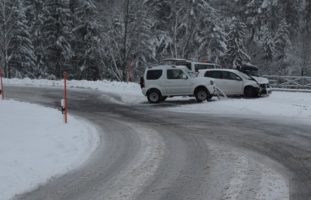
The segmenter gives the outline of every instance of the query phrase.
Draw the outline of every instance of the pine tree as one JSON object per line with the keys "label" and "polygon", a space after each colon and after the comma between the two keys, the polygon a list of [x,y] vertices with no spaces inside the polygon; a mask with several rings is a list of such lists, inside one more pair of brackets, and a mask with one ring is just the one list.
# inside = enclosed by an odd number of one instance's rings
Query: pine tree
{"label": "pine tree", "polygon": [[[113,9],[107,18],[110,20],[105,21],[106,25],[106,33],[104,37],[105,51],[107,55],[106,60],[106,66],[110,66],[109,71],[111,76],[119,80],[127,80],[132,70],[135,74],[139,74],[134,71],[143,71],[141,68],[145,66],[148,61],[153,60],[152,46],[152,42],[149,37],[152,33],[151,27],[152,21],[151,15],[148,15],[148,9],[138,0],[125,1],[129,3]],[[110,16],[112,12],[114,15]]]}
{"label": "pine tree", "polygon": [[301,74],[303,75],[307,73],[311,75],[311,57],[310,59],[311,51],[311,43],[309,42],[311,33],[311,0],[306,0],[305,4],[303,22],[302,27],[303,25],[302,34],[303,45],[302,48],[302,57],[303,61],[302,72]]}
{"label": "pine tree", "polygon": [[286,20],[283,20],[280,24],[274,38],[275,49],[276,51],[276,56],[277,60],[283,59],[285,57],[286,53],[286,47],[287,49],[290,43],[289,34],[290,36],[289,29],[288,31],[289,26],[287,24]]}
{"label": "pine tree", "polygon": [[134,78],[133,76],[139,77],[144,71],[145,66],[149,61],[154,61],[155,57],[152,53],[152,42],[151,37],[153,33],[152,29],[153,19],[149,13],[149,9],[143,4],[142,5],[140,0],[132,0],[129,6],[129,13],[128,30],[127,53],[126,57],[127,71],[128,78]]}
{"label": "pine tree", "polygon": [[158,31],[156,32],[159,43],[157,43],[158,47],[156,52],[163,54],[162,58],[168,56],[177,58],[179,57],[200,60],[200,59],[217,60],[224,52],[226,48],[225,45],[225,36],[218,12],[205,0],[193,0],[171,1],[167,0],[165,1],[161,0],[153,1],[147,1],[147,5],[151,6],[157,19],[154,26]]}
{"label": "pine tree", "polygon": [[304,27],[307,32],[311,32],[311,0],[305,0],[304,16]]}
{"label": "pine tree", "polygon": [[4,68],[5,76],[10,78],[11,76],[10,72],[11,72],[9,64],[9,49],[10,41],[12,37],[12,33],[15,20],[16,20],[13,16],[14,8],[15,7],[17,2],[15,1],[4,0],[0,0],[0,21],[1,25],[0,34],[0,42],[1,54],[0,58],[1,62],[1,67],[3,67]]}
{"label": "pine tree", "polygon": [[285,1],[280,1],[279,3],[283,9],[285,19],[290,28],[289,30],[291,34],[291,38],[292,37],[297,34],[298,29],[299,31],[300,25],[300,7],[301,1],[299,0],[283,0]]}
{"label": "pine tree", "polygon": [[8,48],[9,56],[9,63],[11,75],[15,77],[28,77],[33,78],[35,77],[35,73],[33,68],[35,64],[34,62],[35,60],[34,50],[31,39],[30,33],[30,29],[27,24],[26,17],[23,4],[20,0],[18,0],[12,8],[12,17],[15,19],[12,28],[12,33],[11,31],[12,36],[9,43],[9,50]]}
{"label": "pine tree", "polygon": [[45,63],[47,67],[46,71],[47,71],[49,75],[53,75],[56,78],[61,78],[63,71],[70,69],[69,63],[73,54],[70,43],[72,39],[72,29],[73,25],[71,13],[68,0],[46,0],[44,4],[43,11],[43,17],[44,21],[41,30],[44,45],[43,54],[44,63]]}
{"label": "pine tree", "polygon": [[225,58],[227,63],[234,68],[238,68],[239,67],[243,64],[247,62],[250,62],[251,60],[250,56],[247,53],[244,44],[245,38],[246,32],[245,34],[246,29],[246,25],[238,19],[234,19],[230,28],[230,30],[227,37],[228,37],[227,46],[228,49]]}
{"label": "pine tree", "polygon": [[78,65],[75,72],[77,79],[83,79],[96,80],[101,78],[100,70],[101,62],[101,47],[100,28],[96,19],[97,14],[95,5],[93,0],[79,0],[77,7],[74,11],[75,13],[75,22],[76,26],[73,30],[74,36],[74,40],[72,44],[74,51],[74,56],[73,61]]}
{"label": "pine tree", "polygon": [[44,0],[24,0],[25,13],[27,22],[27,26],[29,26],[30,30],[31,40],[34,47],[35,61],[35,63],[33,67],[34,69],[35,77],[45,77],[47,72],[46,71],[46,65],[44,59],[44,51],[45,47],[44,40],[42,33],[42,29],[44,21],[43,10]]}
{"label": "pine tree", "polygon": [[180,57],[184,57],[186,53],[183,51],[187,50],[181,46],[183,42],[187,47],[191,41],[191,37],[193,37],[194,31],[190,31],[189,27],[193,25],[189,23],[186,17],[187,12],[184,1],[172,0],[174,1],[166,0],[150,0],[146,1],[146,5],[153,9],[153,13],[156,18],[154,26],[157,36],[155,36],[157,46],[155,51],[164,55],[159,58],[161,59],[164,57],[173,57],[177,58]]}
{"label": "pine tree", "polygon": [[268,29],[265,29],[264,34],[263,48],[264,52],[263,59],[269,62],[272,62],[273,60],[274,55],[275,51],[275,46],[273,38],[271,34]]}
{"label": "pine tree", "polygon": [[[198,57],[198,60],[207,60],[210,62],[214,62],[219,63],[221,58],[225,53],[227,49],[226,42],[226,35],[220,19],[219,13],[213,8],[205,1],[199,0],[201,1],[189,1],[195,4],[191,7],[197,8],[191,12],[198,14],[193,20],[193,23],[198,25],[195,30],[196,32],[194,40],[194,44],[198,44],[197,45],[199,52],[197,53]],[[192,48],[188,49],[191,50]]]}

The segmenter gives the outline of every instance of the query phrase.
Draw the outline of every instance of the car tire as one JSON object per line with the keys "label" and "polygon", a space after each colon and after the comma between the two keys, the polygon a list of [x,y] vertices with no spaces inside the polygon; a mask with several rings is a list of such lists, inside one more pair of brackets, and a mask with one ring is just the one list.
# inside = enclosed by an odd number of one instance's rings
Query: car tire
{"label": "car tire", "polygon": [[197,102],[202,102],[209,99],[210,94],[209,93],[207,89],[202,87],[198,88],[195,90],[195,91],[194,95],[196,99]]}
{"label": "car tire", "polygon": [[160,91],[156,89],[150,89],[152,90],[148,91],[147,96],[147,100],[148,98],[149,103],[154,103],[152,104],[159,103],[163,98]]}
{"label": "car tire", "polygon": [[258,93],[256,88],[252,87],[248,86],[250,87],[246,87],[244,90],[244,97],[249,98],[253,98],[259,95],[258,94]]}

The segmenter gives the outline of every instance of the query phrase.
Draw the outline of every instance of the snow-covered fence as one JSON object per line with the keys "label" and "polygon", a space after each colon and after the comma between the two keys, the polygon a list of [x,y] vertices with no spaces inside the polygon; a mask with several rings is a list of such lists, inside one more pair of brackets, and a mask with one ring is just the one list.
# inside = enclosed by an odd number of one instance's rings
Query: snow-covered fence
{"label": "snow-covered fence", "polygon": [[263,76],[267,78],[268,78],[270,82],[270,85],[274,88],[297,89],[304,89],[311,90],[311,77],[309,76],[285,76],[267,75]]}

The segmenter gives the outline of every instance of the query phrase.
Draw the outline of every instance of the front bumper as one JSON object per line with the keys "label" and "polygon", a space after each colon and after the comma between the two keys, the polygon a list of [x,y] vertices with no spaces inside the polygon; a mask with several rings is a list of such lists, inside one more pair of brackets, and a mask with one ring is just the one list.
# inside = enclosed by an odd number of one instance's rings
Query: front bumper
{"label": "front bumper", "polygon": [[272,93],[272,89],[269,84],[261,84],[260,87],[260,95],[268,95]]}

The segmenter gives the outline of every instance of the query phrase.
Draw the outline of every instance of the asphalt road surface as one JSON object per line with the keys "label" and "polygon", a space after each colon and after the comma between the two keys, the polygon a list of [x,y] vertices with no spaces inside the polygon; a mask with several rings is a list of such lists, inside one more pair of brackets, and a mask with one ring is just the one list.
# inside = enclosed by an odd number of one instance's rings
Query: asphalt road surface
{"label": "asphalt road surface", "polygon": [[[119,97],[94,91],[80,90],[70,90],[69,95],[69,107],[70,113],[88,120],[96,125],[100,134],[101,143],[88,161],[80,167],[64,176],[51,179],[48,183],[28,193],[16,196],[15,200],[168,200],[207,200],[230,199],[247,200],[258,199],[276,199],[311,200],[311,126],[264,120],[245,119],[195,114],[184,114],[165,111],[166,106],[180,106],[174,102],[157,105],[141,104],[132,105],[118,104]],[[55,108],[59,107],[62,91],[58,89],[45,89],[24,87],[8,87],[5,94],[10,98],[39,104]]]}

